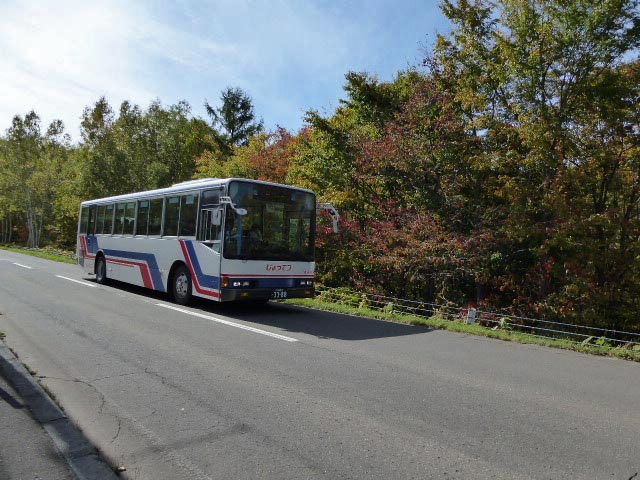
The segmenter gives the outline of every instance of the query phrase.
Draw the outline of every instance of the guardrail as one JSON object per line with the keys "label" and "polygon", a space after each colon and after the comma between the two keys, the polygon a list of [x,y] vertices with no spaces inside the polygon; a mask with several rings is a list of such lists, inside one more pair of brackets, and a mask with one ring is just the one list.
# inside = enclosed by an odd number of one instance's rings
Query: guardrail
{"label": "guardrail", "polygon": [[316,298],[333,303],[348,305],[357,308],[367,308],[384,312],[407,314],[425,318],[429,318],[435,315],[468,323],[477,323],[486,327],[496,329],[510,330],[537,337],[563,339],[577,344],[607,347],[618,347],[633,348],[640,345],[640,333],[573,324],[508,314],[434,303],[423,302],[387,296],[364,293],[343,288],[316,286]]}

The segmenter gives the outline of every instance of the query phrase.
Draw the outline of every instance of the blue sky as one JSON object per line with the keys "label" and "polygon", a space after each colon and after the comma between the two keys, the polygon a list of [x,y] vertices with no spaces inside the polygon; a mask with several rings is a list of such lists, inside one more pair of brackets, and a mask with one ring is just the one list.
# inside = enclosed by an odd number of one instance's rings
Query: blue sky
{"label": "blue sky", "polygon": [[437,32],[446,32],[449,28],[435,1],[269,1],[235,0],[154,2],[109,0],[96,2],[81,0],[51,1],[5,0],[0,3],[0,131],[4,133],[14,115],[36,110],[45,125],[56,117],[62,119],[74,141],[79,140],[78,128],[81,112],[104,94],[115,110],[124,99],[145,107],[155,98],[167,105],[186,99],[192,106],[194,115],[205,117],[203,101],[218,106],[220,91],[227,86],[238,86],[251,95],[258,116],[263,118],[266,129],[273,129],[277,124],[296,132],[302,125],[304,113],[311,108],[330,114],[343,96],[344,75],[349,71],[365,71],[376,75],[382,80],[391,80],[399,70],[419,64],[423,47],[433,41]]}

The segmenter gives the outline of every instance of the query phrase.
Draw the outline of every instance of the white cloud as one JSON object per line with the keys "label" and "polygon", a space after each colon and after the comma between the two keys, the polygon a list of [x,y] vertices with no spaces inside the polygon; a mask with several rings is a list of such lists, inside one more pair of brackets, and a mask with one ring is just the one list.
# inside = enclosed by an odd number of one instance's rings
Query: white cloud
{"label": "white cloud", "polygon": [[[62,119],[76,141],[81,111],[104,94],[115,109],[125,99],[144,106],[157,97],[167,105],[186,98],[194,107],[194,113],[204,115],[202,104],[205,98],[216,104],[220,90],[227,86],[239,86],[252,95],[258,114],[264,116],[267,126],[299,126],[303,112],[308,109],[336,106],[347,70],[375,70],[374,63],[388,56],[386,46],[396,40],[397,32],[377,32],[387,21],[376,16],[377,6],[364,0],[358,5],[288,1],[214,0],[171,2],[112,0],[89,2],[85,0],[46,1],[24,0],[4,0],[0,5],[0,133],[9,126],[12,116],[34,109],[46,123],[55,118]],[[419,37],[412,40],[410,50],[414,50]]]}
{"label": "white cloud", "polygon": [[129,47],[130,18],[120,5],[77,1],[44,4],[40,2],[21,2],[4,5],[1,9],[0,50],[0,128],[8,126],[14,114],[23,114],[33,108],[46,123],[59,117],[68,125],[75,136],[82,108],[89,105],[102,95],[117,99],[130,97],[150,99],[152,95],[131,83],[130,74],[132,65]]}
{"label": "white cloud", "polygon": [[[14,114],[23,114],[32,109],[41,115],[44,123],[60,117],[77,140],[77,127],[82,110],[104,94],[115,107],[125,98],[144,105],[158,96],[168,104],[187,97],[198,109],[206,96],[212,102],[226,85],[239,85],[254,95],[256,102],[267,108],[270,101],[278,106],[273,110],[294,109],[297,116],[305,106],[293,106],[290,86],[282,88],[282,82],[295,82],[297,76],[325,75],[328,70],[340,75],[345,72],[349,49],[357,48],[348,41],[354,35],[351,27],[310,4],[278,2],[269,3],[213,2],[196,6],[190,3],[179,7],[180,18],[171,16],[155,5],[122,1],[96,2],[74,0],[62,2],[17,1],[0,7],[0,70],[0,129],[7,128]],[[283,123],[278,118],[273,123]]]}

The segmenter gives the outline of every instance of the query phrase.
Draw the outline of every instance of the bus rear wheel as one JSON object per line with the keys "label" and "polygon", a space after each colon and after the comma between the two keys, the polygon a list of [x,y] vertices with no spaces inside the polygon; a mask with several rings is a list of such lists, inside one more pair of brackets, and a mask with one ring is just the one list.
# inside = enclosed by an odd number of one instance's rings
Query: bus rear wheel
{"label": "bus rear wheel", "polygon": [[172,290],[173,297],[176,303],[183,305],[188,304],[191,298],[192,290],[192,283],[190,274],[187,268],[183,265],[177,267],[173,275]]}
{"label": "bus rear wheel", "polygon": [[105,257],[101,256],[96,259],[95,271],[96,273],[96,282],[103,285],[107,283],[106,260],[105,262]]}

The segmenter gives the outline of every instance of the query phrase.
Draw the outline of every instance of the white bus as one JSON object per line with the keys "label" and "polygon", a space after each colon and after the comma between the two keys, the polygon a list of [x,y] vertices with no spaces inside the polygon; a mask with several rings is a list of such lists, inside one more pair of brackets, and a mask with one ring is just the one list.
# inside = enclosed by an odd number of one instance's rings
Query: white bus
{"label": "white bus", "polygon": [[77,241],[78,264],[89,274],[95,275],[97,282],[102,284],[112,279],[167,293],[179,304],[187,304],[193,295],[218,301],[259,300],[312,297],[314,292],[314,245],[316,222],[316,201],[314,193],[308,190],[266,182],[234,178],[230,179],[204,179],[180,183],[167,188],[81,202]]}

